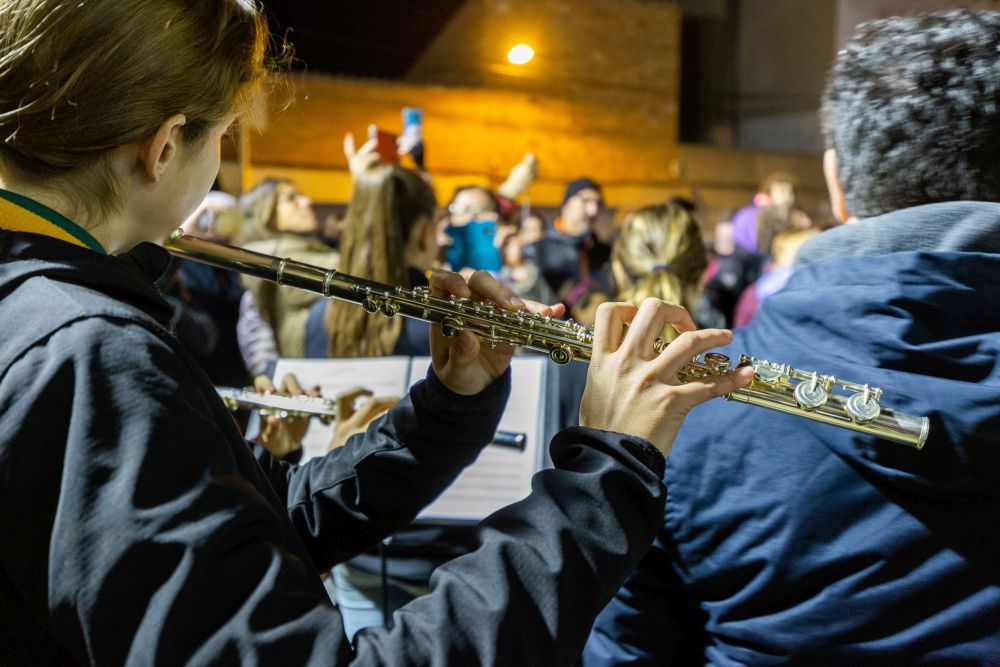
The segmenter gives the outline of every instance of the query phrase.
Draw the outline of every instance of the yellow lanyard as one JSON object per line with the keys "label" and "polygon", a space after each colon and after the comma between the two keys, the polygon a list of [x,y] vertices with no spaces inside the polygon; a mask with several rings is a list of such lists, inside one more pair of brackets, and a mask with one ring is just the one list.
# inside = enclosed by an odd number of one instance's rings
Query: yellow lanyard
{"label": "yellow lanyard", "polygon": [[103,254],[108,254],[101,244],[87,231],[61,214],[31,199],[15,193],[0,189],[0,229],[12,231],[38,234],[61,240],[81,247],[85,247]]}

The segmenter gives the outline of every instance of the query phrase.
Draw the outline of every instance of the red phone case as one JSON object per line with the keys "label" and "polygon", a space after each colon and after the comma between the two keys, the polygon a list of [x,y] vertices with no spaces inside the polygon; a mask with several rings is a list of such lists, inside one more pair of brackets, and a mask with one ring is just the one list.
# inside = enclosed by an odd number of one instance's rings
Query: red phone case
{"label": "red phone case", "polygon": [[377,141],[376,152],[378,153],[380,162],[394,165],[399,163],[397,138],[394,134],[378,129],[374,132],[374,137]]}

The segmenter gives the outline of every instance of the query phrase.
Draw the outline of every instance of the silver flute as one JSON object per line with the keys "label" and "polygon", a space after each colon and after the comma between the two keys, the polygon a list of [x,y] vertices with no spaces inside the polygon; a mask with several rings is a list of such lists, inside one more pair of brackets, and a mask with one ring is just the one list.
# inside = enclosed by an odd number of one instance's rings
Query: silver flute
{"label": "silver flute", "polygon": [[336,401],[319,397],[303,396],[287,396],[266,392],[257,392],[251,389],[244,389],[229,387],[216,387],[216,391],[227,407],[234,411],[240,408],[254,409],[266,416],[273,416],[281,419],[298,418],[317,418],[326,424],[336,420]]}
{"label": "silver flute", "polygon": [[[336,401],[319,397],[301,396],[287,396],[270,393],[257,392],[252,389],[243,389],[217,386],[216,391],[227,407],[233,411],[243,408],[253,409],[265,416],[273,416],[280,419],[301,418],[316,418],[327,425],[336,420]],[[488,445],[523,451],[527,446],[527,433],[521,432],[498,430]]]}
{"label": "silver flute", "polygon": [[[179,229],[165,247],[177,256],[360,305],[368,312],[392,317],[400,315],[436,324],[447,338],[469,330],[491,345],[509,344],[547,353],[556,364],[590,360],[594,333],[577,323],[520,311],[509,311],[489,303],[452,296],[446,299],[432,296],[428,287],[406,288],[392,286],[284,258],[275,257],[184,235]],[[929,418],[905,414],[881,405],[882,389],[743,355],[734,364],[730,358],[717,352],[696,356],[677,374],[681,383],[719,375],[733,368],[752,367],[755,375],[750,385],[727,394],[725,398],[810,419],[921,449],[929,436]],[[658,353],[667,345],[658,340]]]}

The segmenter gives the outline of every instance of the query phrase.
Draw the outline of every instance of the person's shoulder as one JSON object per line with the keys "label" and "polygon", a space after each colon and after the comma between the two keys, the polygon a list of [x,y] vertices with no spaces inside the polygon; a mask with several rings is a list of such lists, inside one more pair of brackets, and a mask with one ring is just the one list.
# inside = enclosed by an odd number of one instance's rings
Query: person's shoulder
{"label": "person's shoulder", "polygon": [[0,327],[0,374],[33,349],[44,349],[44,358],[50,363],[63,359],[101,354],[125,364],[138,365],[148,362],[154,349],[167,350],[172,348],[170,331],[139,308],[83,286],[62,282],[46,277],[35,277],[3,300]]}

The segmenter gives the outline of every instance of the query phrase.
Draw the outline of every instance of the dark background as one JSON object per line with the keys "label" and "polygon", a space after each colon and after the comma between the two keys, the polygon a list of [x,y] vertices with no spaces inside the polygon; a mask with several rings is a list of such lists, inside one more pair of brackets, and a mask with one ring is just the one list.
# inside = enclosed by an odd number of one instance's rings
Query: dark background
{"label": "dark background", "polygon": [[273,33],[285,36],[294,45],[296,60],[293,64],[294,69],[361,77],[400,78],[407,72],[466,0],[266,0],[264,4]]}
{"label": "dark background", "polygon": [[[263,0],[273,33],[285,36],[294,48],[293,70],[366,78],[402,79],[467,0]],[[724,0],[725,17],[685,16],[682,26],[682,85],[687,94],[681,96],[680,138],[683,142],[708,142],[713,125],[730,123],[734,114],[735,62],[731,56],[738,0]]]}

